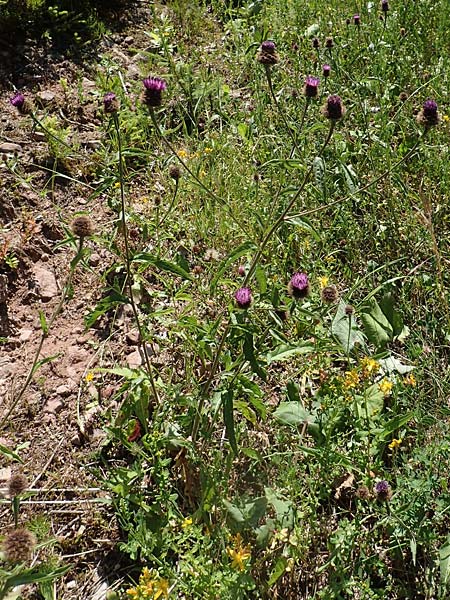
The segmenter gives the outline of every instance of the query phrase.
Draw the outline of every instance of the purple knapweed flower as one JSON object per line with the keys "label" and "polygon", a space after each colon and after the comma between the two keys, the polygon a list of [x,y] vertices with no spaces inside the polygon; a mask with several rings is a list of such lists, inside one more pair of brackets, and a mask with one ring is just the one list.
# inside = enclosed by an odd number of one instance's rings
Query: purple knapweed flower
{"label": "purple knapweed flower", "polygon": [[144,90],[142,98],[142,102],[149,107],[156,107],[161,105],[162,101],[162,92],[166,90],[167,86],[166,82],[162,79],[158,77],[151,77],[143,79]]}
{"label": "purple knapweed flower", "polygon": [[104,109],[106,113],[110,113],[111,114],[117,112],[117,111],[119,107],[119,103],[115,93],[111,92],[109,92],[104,95],[103,100]]}
{"label": "purple knapweed flower", "polygon": [[308,98],[313,98],[317,97],[318,93],[318,87],[320,82],[318,78],[310,76],[306,77],[306,78],[303,90],[304,95]]}
{"label": "purple knapweed flower", "polygon": [[323,77],[325,78],[329,77],[331,70],[331,69],[330,65],[326,64],[324,64],[322,69]]}
{"label": "purple knapweed flower", "polygon": [[288,285],[288,293],[293,297],[297,299],[306,297],[309,292],[309,282],[308,277],[305,273],[297,272],[292,277]]}
{"label": "purple knapweed flower", "polygon": [[257,61],[262,64],[268,66],[273,66],[279,62],[279,57],[276,50],[276,46],[274,42],[270,40],[262,41],[259,51],[257,55]]}
{"label": "purple knapweed flower", "polygon": [[392,490],[390,484],[385,480],[380,480],[375,486],[375,492],[377,500],[382,501],[389,501],[392,496]]}
{"label": "purple knapweed flower", "polygon": [[381,3],[381,10],[385,13],[389,11],[389,5],[388,0],[382,0]]}
{"label": "purple knapweed flower", "polygon": [[16,108],[20,110],[22,109],[25,103],[25,97],[21,92],[17,93],[10,99],[10,103]]}
{"label": "purple knapweed flower", "polygon": [[337,121],[343,117],[345,113],[345,108],[342,103],[340,96],[336,95],[332,95],[328,97],[328,98],[323,108],[323,113],[325,117],[333,121]]}
{"label": "purple knapweed flower", "polygon": [[359,27],[361,22],[360,16],[359,14],[355,14],[353,17],[353,21],[355,25]]}
{"label": "purple knapweed flower", "polygon": [[245,309],[249,308],[252,302],[252,296],[250,288],[246,287],[242,287],[237,290],[234,295],[235,301],[238,308]]}
{"label": "purple knapweed flower", "polygon": [[424,102],[422,109],[417,116],[417,122],[427,128],[439,124],[440,118],[438,112],[438,104],[433,100],[429,99]]}

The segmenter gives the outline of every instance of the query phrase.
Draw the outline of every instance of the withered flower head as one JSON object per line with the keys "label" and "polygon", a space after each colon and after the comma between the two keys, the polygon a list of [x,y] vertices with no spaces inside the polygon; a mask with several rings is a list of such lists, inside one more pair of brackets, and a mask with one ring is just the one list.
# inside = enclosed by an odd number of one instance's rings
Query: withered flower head
{"label": "withered flower head", "polygon": [[336,286],[332,285],[330,285],[323,288],[321,294],[322,300],[324,303],[331,304],[337,301],[338,297],[338,292]]}
{"label": "withered flower head", "polygon": [[26,490],[28,485],[27,478],[21,473],[14,473],[11,477],[8,483],[8,491],[10,498],[13,498],[20,495]]}
{"label": "withered flower head", "polygon": [[279,62],[279,57],[277,52],[275,43],[270,40],[262,42],[259,51],[257,55],[256,60],[260,63],[267,66],[273,66]]}
{"label": "withered flower head", "polygon": [[106,113],[112,114],[118,111],[119,107],[119,102],[116,95],[112,92],[109,92],[105,94],[103,99],[104,109]]}
{"label": "withered flower head", "polygon": [[180,180],[181,174],[180,168],[176,165],[171,165],[169,169],[169,173],[170,177],[176,181]]}
{"label": "withered flower head", "polygon": [[328,97],[325,105],[323,107],[322,112],[325,117],[332,121],[336,121],[342,118],[345,114],[346,110],[339,95],[332,95]]}
{"label": "withered flower head", "polygon": [[13,563],[25,562],[30,558],[36,543],[36,538],[31,532],[26,529],[15,529],[7,535],[3,543],[3,548],[5,555],[7,561]]}
{"label": "withered flower head", "polygon": [[94,226],[92,220],[86,215],[80,215],[75,217],[71,224],[71,228],[74,235],[81,238],[92,236],[94,232]]}

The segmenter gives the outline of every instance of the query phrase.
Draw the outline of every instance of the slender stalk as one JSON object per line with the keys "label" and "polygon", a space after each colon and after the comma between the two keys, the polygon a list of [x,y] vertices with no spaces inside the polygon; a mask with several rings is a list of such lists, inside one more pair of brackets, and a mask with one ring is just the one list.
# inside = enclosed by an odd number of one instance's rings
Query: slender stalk
{"label": "slender stalk", "polygon": [[294,148],[299,152],[299,150],[295,136],[288,122],[284,113],[281,109],[278,101],[274,92],[272,81],[271,72],[271,65],[265,65],[265,72],[270,94],[280,115],[291,138],[293,143]]}
{"label": "slender stalk", "polygon": [[148,353],[147,346],[145,341],[143,328],[139,316],[136,304],[133,295],[133,276],[131,268],[131,255],[129,245],[127,224],[126,221],[126,209],[124,183],[123,156],[122,149],[119,118],[116,111],[112,115],[117,137],[119,160],[119,176],[121,204],[121,218],[122,232],[124,240],[125,250],[126,284],[129,289],[129,297],[135,322],[138,329],[139,337],[139,346],[142,352],[150,383],[156,404],[159,405],[160,401],[153,374],[153,370]]}

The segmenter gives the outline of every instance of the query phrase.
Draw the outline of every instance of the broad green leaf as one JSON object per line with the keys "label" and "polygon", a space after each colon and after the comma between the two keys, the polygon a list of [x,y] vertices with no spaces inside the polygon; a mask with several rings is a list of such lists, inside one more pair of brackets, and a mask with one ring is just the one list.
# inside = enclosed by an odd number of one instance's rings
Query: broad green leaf
{"label": "broad green leaf", "polygon": [[7,447],[1,444],[0,445],[0,454],[1,454],[11,459],[21,463],[23,465],[23,461],[18,454]]}
{"label": "broad green leaf", "polygon": [[295,225],[311,233],[315,240],[319,242],[321,241],[321,236],[319,232],[314,227],[308,219],[301,217],[293,215],[285,219],[285,222],[290,224]]}
{"label": "broad green leaf", "polygon": [[322,157],[315,157],[313,164],[313,170],[314,174],[315,182],[317,186],[321,191],[323,196],[326,197],[325,169],[325,163]]}
{"label": "broad green leaf", "polygon": [[317,23],[315,23],[311,25],[305,30],[304,35],[305,37],[310,38],[314,36],[319,32],[320,28],[319,24]]}
{"label": "broad green leaf", "polygon": [[448,534],[447,539],[441,547],[440,546],[439,553],[440,579],[441,585],[446,589],[450,581],[450,534]]}
{"label": "broad green leaf", "polygon": [[237,130],[240,136],[244,141],[248,141],[248,137],[249,129],[248,125],[245,123],[239,123],[238,127],[237,125]]}
{"label": "broad green leaf", "polygon": [[390,356],[384,359],[379,359],[378,361],[383,371],[387,374],[398,373],[402,375],[414,370],[414,366],[405,365],[398,359],[392,356]]}
{"label": "broad green leaf", "polygon": [[277,522],[281,528],[287,528],[291,529],[294,525],[294,506],[292,502],[288,500],[284,500],[278,497],[272,488],[266,487],[264,491],[268,502],[275,510]]}
{"label": "broad green leaf", "polygon": [[403,415],[397,415],[388,421],[384,426],[380,434],[380,437],[385,438],[389,436],[394,432],[402,427],[409,421],[414,417],[414,413],[410,412]]}
{"label": "broad green leaf", "polygon": [[158,258],[158,257],[147,252],[143,252],[135,255],[132,262],[142,265],[142,270],[150,266],[154,266],[159,269],[163,271],[172,273],[181,277],[188,280],[192,280],[193,278],[188,272],[179,265],[175,263]]}
{"label": "broad green leaf", "polygon": [[347,187],[350,194],[354,194],[357,189],[358,185],[358,180],[356,174],[353,169],[351,165],[347,165],[343,163],[340,163],[340,169],[343,175],[346,182]]}
{"label": "broad green leaf", "polygon": [[301,354],[307,354],[314,351],[314,346],[307,342],[305,342],[296,346],[292,346],[285,344],[279,346],[274,349],[267,354],[267,362],[269,363],[287,360],[293,356]]}
{"label": "broad green leaf", "polygon": [[310,413],[298,402],[282,402],[274,412],[273,415],[279,422],[293,426],[297,426],[306,422],[311,423],[315,423],[315,416]]}
{"label": "broad green leaf", "polygon": [[259,265],[256,267],[255,274],[255,278],[258,284],[259,290],[261,294],[265,294],[267,290],[267,280],[265,272],[263,268]]}
{"label": "broad green leaf", "polygon": [[245,518],[242,510],[227,500],[223,500],[223,503],[231,520],[237,525],[245,524]]}
{"label": "broad green leaf", "polygon": [[399,312],[395,310],[394,305],[394,298],[392,292],[387,292],[389,293],[384,294],[380,302],[380,307],[390,324],[392,328],[394,337],[400,336],[404,329],[404,325],[403,320]]}
{"label": "broad green leaf", "polygon": [[354,315],[347,315],[345,311],[347,305],[345,301],[341,299],[337,308],[336,314],[331,325],[331,331],[340,343],[346,353],[350,352],[357,343],[363,345],[364,345],[364,336],[357,325]]}
{"label": "broad green leaf", "polygon": [[385,316],[375,299],[372,298],[366,310],[360,314],[364,327],[364,332],[370,342],[374,344],[378,350],[379,349],[384,348],[393,338],[393,330],[391,325]]}
{"label": "broad green leaf", "polygon": [[273,569],[270,575],[268,583],[268,587],[270,587],[276,583],[281,576],[285,573],[288,562],[286,557],[280,556],[277,560]]}
{"label": "broad green leaf", "polygon": [[370,386],[365,390],[364,397],[367,404],[368,411],[369,417],[373,419],[378,417],[384,406],[384,393],[380,390],[378,382]]}
{"label": "broad green leaf", "polygon": [[100,300],[96,307],[85,318],[85,323],[87,328],[92,327],[98,319],[105,314],[110,310],[114,308],[119,304],[129,304],[129,300],[128,297],[123,295],[116,291],[117,290],[112,289],[106,297]]}

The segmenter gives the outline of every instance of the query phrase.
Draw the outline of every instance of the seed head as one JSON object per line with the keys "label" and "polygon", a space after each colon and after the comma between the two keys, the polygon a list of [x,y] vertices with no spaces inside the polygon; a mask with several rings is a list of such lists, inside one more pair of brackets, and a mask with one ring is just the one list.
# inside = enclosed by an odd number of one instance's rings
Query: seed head
{"label": "seed head", "polygon": [[346,316],[350,316],[349,317],[353,315],[355,311],[353,306],[351,305],[346,305],[344,311]]}
{"label": "seed head", "polygon": [[367,486],[363,485],[356,490],[356,497],[362,500],[366,500],[370,499],[371,495],[369,490]]}
{"label": "seed head", "polygon": [[331,69],[330,65],[326,64],[324,64],[322,70],[323,76],[324,78],[328,78],[330,74],[331,70]]}
{"label": "seed head", "polygon": [[13,498],[20,495],[27,489],[28,483],[27,478],[21,473],[16,473],[11,476],[8,485],[8,491],[10,498]]}
{"label": "seed head", "polygon": [[438,108],[437,103],[433,100],[429,99],[424,102],[422,110],[418,113],[417,118],[417,122],[421,125],[427,128],[437,125],[440,121],[440,117],[438,113]]}
{"label": "seed head", "polygon": [[279,57],[277,52],[275,42],[268,40],[262,42],[259,51],[257,55],[257,61],[263,65],[272,66],[279,62]]}
{"label": "seed head", "polygon": [[87,215],[81,215],[74,218],[72,222],[71,227],[73,234],[77,237],[82,238],[91,236],[94,232],[94,226],[92,221]]}
{"label": "seed head", "polygon": [[314,49],[319,49],[320,45],[320,42],[318,38],[316,37],[314,37],[312,41],[312,45]]}
{"label": "seed head", "polygon": [[181,173],[180,168],[176,165],[171,165],[169,170],[169,174],[171,178],[175,180],[176,182],[180,179],[181,175]]}
{"label": "seed head", "polygon": [[305,273],[297,272],[292,277],[288,285],[288,292],[293,298],[298,299],[303,298],[307,296],[310,290],[308,277]]}
{"label": "seed head", "polygon": [[15,563],[24,562],[30,558],[36,542],[35,536],[31,532],[26,529],[15,529],[9,533],[3,543],[3,548],[7,562]]}
{"label": "seed head", "polygon": [[167,86],[166,82],[162,79],[158,77],[150,77],[143,80],[144,90],[142,97],[142,102],[149,107],[156,107],[161,105],[162,101],[162,92],[166,90]]}
{"label": "seed head", "polygon": [[346,110],[339,95],[330,95],[327,100],[322,110],[324,116],[332,121],[337,121],[342,118],[345,114]]}
{"label": "seed head", "polygon": [[319,79],[315,77],[310,76],[306,77],[306,78],[303,90],[304,95],[308,98],[313,98],[317,97],[318,93]]}
{"label": "seed head", "polygon": [[385,13],[389,11],[389,5],[388,0],[382,0],[381,3],[381,10]]}
{"label": "seed head", "polygon": [[321,294],[322,300],[324,303],[331,304],[336,302],[338,298],[338,292],[336,286],[332,285],[323,288]]}
{"label": "seed head", "polygon": [[18,109],[21,114],[29,114],[32,110],[30,104],[22,93],[18,92],[13,96],[10,100],[11,105]]}
{"label": "seed head", "polygon": [[325,43],[325,47],[329,49],[333,48],[334,46],[334,41],[332,37],[327,37]]}
{"label": "seed head", "polygon": [[242,287],[237,290],[234,295],[235,300],[238,308],[244,309],[248,309],[252,302],[252,296],[250,288],[246,287]]}
{"label": "seed head", "polygon": [[375,494],[378,501],[386,502],[390,500],[392,496],[392,491],[391,487],[387,481],[381,479],[375,486]]}
{"label": "seed head", "polygon": [[116,96],[113,92],[109,92],[104,95],[103,101],[104,107],[104,111],[107,113],[112,114],[118,111],[119,107],[119,102]]}

